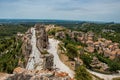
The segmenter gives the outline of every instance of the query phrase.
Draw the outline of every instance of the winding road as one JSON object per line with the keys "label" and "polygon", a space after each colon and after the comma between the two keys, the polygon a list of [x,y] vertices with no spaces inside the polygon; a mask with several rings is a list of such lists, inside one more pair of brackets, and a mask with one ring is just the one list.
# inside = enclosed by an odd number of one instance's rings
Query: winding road
{"label": "winding road", "polygon": [[89,70],[87,71],[90,72],[90,73],[95,75],[105,80],[112,80],[113,78],[120,77],[120,74],[113,74],[109,75],[107,74],[103,74]]}

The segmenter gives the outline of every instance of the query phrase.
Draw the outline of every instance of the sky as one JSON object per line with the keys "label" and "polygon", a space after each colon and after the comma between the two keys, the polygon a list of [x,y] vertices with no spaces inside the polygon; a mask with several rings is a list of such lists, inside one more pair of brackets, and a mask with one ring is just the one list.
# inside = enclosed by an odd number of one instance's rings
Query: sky
{"label": "sky", "polygon": [[69,20],[75,20],[92,21],[103,21],[112,22],[112,21],[116,22],[120,22],[120,0],[0,0],[0,19],[8,18],[11,19],[52,19]]}

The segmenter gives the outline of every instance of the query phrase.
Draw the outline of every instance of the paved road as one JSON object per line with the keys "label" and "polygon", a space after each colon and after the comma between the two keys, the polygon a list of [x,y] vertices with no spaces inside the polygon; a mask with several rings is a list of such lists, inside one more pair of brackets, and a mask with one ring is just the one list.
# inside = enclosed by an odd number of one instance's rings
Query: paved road
{"label": "paved road", "polygon": [[105,80],[111,80],[116,77],[120,77],[120,74],[110,74],[112,75],[103,74],[89,70],[88,70],[90,73],[95,75]]}

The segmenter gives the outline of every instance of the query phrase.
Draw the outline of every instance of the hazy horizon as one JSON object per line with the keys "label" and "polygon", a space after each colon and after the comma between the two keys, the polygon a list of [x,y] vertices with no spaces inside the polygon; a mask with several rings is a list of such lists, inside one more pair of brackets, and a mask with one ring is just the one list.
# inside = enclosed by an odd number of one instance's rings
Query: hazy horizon
{"label": "hazy horizon", "polygon": [[41,19],[58,20],[72,20],[89,21],[94,21],[111,22],[120,22],[120,0],[50,0],[52,1],[44,0],[45,1],[41,0],[0,0],[0,11],[1,11],[0,15],[0,19]]}
{"label": "hazy horizon", "polygon": [[68,22],[84,22],[97,23],[120,23],[120,22],[116,22],[110,21],[112,22],[108,21],[94,21],[90,20],[92,21],[89,21],[85,20],[87,21],[83,20],[75,20],[61,19],[27,19],[23,18],[25,19],[20,18],[22,19],[15,18],[17,19],[13,18],[14,19],[10,18],[0,18],[0,23],[1,21],[6,23],[7,22],[17,22],[15,21],[20,22],[47,22],[45,21],[50,22],[55,22],[59,21],[62,22],[60,21],[65,22],[63,21]]}

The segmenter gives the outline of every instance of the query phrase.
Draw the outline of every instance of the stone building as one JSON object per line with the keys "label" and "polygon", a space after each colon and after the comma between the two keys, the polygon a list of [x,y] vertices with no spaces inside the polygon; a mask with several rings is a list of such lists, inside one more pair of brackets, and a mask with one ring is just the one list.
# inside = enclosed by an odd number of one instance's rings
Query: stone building
{"label": "stone building", "polygon": [[100,61],[99,61],[97,57],[93,57],[92,63],[90,64],[92,68],[98,69],[102,71],[108,70],[109,69],[108,65]]}

